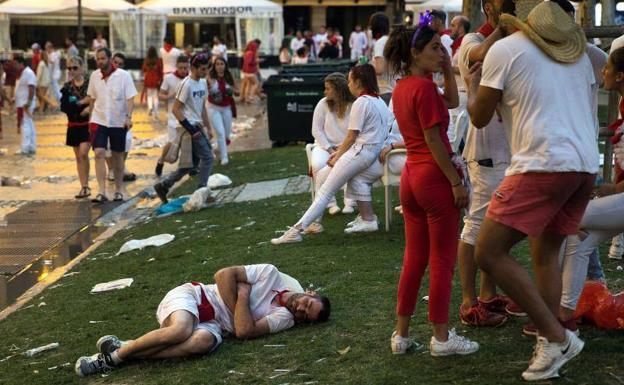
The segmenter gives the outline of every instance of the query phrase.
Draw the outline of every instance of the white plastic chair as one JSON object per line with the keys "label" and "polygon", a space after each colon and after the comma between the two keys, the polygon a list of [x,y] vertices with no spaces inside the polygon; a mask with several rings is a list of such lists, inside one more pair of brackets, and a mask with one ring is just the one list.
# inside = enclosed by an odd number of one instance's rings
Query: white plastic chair
{"label": "white plastic chair", "polygon": [[384,164],[384,173],[381,179],[384,186],[385,214],[385,227],[386,231],[389,231],[392,218],[392,203],[391,186],[399,185],[400,179],[401,178],[400,174],[391,174],[389,167],[389,162],[391,158],[398,155],[402,155],[406,154],[406,149],[394,149],[389,152],[386,156]]}

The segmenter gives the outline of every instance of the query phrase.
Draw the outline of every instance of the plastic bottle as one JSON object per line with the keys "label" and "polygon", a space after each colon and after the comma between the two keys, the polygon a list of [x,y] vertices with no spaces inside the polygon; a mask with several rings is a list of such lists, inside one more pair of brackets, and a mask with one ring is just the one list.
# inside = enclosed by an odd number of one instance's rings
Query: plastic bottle
{"label": "plastic bottle", "polygon": [[51,350],[59,347],[59,343],[51,343],[47,345],[46,345],[36,348],[30,349],[24,352],[24,355],[28,357],[33,357],[33,356],[45,351]]}

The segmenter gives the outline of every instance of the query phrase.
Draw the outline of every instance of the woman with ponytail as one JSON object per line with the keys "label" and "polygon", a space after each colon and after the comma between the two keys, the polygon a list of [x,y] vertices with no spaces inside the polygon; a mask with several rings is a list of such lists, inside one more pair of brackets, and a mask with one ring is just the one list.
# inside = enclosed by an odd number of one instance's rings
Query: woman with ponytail
{"label": "woman with ponytail", "polygon": [[[407,149],[407,161],[403,170],[400,185],[400,197],[404,215],[406,243],[402,270],[398,286],[397,323],[391,338],[391,349],[394,354],[402,354],[414,344],[409,337],[409,322],[414,311],[420,285],[426,269],[429,264],[429,320],[432,324],[433,334],[430,343],[430,351],[433,356],[475,353],[478,349],[478,344],[456,334],[454,329],[448,330],[449,306],[453,273],[456,261],[460,211],[468,202],[468,192],[464,182],[459,160],[453,156],[446,132],[449,121],[448,109],[458,106],[458,90],[448,54],[441,43],[439,35],[429,27],[430,17],[427,13],[421,19],[417,29],[397,28],[390,35],[383,54],[391,73],[402,77],[393,91],[393,110]],[[432,73],[443,71],[445,95],[440,95],[432,78]]]}

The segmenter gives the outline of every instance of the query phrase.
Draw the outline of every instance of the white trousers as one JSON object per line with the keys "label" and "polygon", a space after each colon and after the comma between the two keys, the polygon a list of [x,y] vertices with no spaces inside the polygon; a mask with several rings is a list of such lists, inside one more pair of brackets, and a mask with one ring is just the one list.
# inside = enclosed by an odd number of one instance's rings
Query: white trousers
{"label": "white trousers", "polygon": [[361,198],[354,193],[361,188],[353,184],[361,183],[361,178],[355,178],[361,173],[367,170],[377,158],[381,150],[381,144],[371,145],[373,144],[365,145],[355,144],[342,155],[331,169],[327,178],[319,190],[311,206],[297,223],[302,225],[305,230],[312,222],[321,217],[328,204],[337,191],[347,182],[347,193],[349,198],[359,200]]}
{"label": "white trousers", "polygon": [[149,112],[155,115],[158,113],[159,104],[158,93],[158,89],[156,88],[147,88],[146,91],[147,100],[148,112]]}
{"label": "white trousers", "polygon": [[[332,168],[326,165],[330,156],[329,152],[317,145],[313,147],[311,158],[311,165],[313,174],[314,188],[315,194],[318,194],[320,188],[326,180]],[[354,206],[357,204],[352,200],[347,198],[346,185],[344,187],[344,206]],[[328,204],[329,207],[338,205],[334,195]]]}
{"label": "white trousers", "polygon": [[36,132],[34,123],[32,115],[34,112],[34,108],[31,108],[31,111],[24,111],[21,129],[22,140],[21,143],[21,151],[26,153],[29,152],[35,153],[36,149]]}
{"label": "white trousers", "polygon": [[603,242],[610,239],[624,230],[624,192],[597,199],[591,200],[587,207],[580,225],[581,233],[577,235],[568,236],[564,244],[564,251],[562,255],[562,287],[561,306],[572,310],[576,308],[581,293],[583,289],[587,273],[589,257],[594,248]]}
{"label": "white trousers", "polygon": [[232,115],[232,111],[230,106],[218,106],[208,102],[208,115],[211,126],[215,132],[217,137],[217,143],[222,161],[228,157],[227,146],[227,140],[230,138],[233,118]]}

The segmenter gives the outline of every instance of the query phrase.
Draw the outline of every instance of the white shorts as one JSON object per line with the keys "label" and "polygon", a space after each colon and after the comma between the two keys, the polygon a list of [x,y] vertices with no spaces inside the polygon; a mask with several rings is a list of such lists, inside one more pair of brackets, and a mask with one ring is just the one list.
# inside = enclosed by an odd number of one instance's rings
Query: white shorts
{"label": "white shorts", "polygon": [[201,329],[205,330],[211,333],[215,339],[215,343],[209,352],[214,351],[222,342],[223,337],[220,325],[215,319],[207,322],[199,322],[199,314],[195,288],[192,284],[188,283],[170,290],[165,296],[159,305],[156,314],[157,319],[161,327],[167,318],[174,312],[180,310],[184,310],[192,314],[195,318],[194,330]]}
{"label": "white shorts", "polygon": [[465,243],[474,246],[479,234],[480,228],[488,208],[492,195],[503,179],[507,165],[488,167],[480,166],[475,162],[468,162],[468,173],[472,187],[472,191],[469,208],[464,217],[464,226],[460,238]]}

